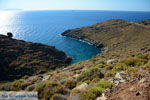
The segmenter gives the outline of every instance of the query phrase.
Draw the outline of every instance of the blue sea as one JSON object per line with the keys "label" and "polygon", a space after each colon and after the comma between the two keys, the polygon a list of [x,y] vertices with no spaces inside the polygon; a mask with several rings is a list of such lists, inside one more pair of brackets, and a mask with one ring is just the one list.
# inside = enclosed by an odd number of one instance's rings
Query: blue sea
{"label": "blue sea", "polygon": [[148,19],[150,19],[150,12],[146,12],[120,11],[91,11],[79,10],[81,11],[74,10],[70,10],[60,11],[58,10],[50,11],[46,10],[48,11],[0,11],[0,34],[6,34],[7,32],[11,32],[14,34],[14,38],[22,40],[41,43],[49,45],[54,46],[58,49],[63,51],[69,56],[73,57],[73,59],[72,63],[73,63],[88,59],[97,54],[103,52],[99,49],[87,43],[82,42],[75,39],[70,38],[61,36],[60,34],[66,30],[71,29],[78,28],[91,25],[94,24],[111,19],[123,19],[129,21],[142,21]]}

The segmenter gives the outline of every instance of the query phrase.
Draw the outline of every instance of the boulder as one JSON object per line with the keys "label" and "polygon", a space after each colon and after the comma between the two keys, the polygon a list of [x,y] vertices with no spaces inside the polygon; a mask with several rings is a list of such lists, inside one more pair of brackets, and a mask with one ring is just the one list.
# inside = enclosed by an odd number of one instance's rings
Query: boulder
{"label": "boulder", "polygon": [[82,83],[82,84],[74,88],[75,89],[82,90],[86,90],[88,86],[88,84],[86,83]]}

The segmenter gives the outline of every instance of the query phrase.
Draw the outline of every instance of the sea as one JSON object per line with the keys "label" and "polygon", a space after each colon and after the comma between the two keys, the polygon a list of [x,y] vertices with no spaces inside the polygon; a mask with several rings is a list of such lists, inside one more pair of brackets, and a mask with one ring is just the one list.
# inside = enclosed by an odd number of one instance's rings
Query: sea
{"label": "sea", "polygon": [[94,46],[84,42],[74,39],[62,36],[60,34],[69,29],[79,28],[92,25],[100,22],[112,19],[121,19],[134,22],[139,21],[150,19],[150,12],[134,11],[112,11],[92,10],[43,10],[39,11],[0,11],[0,34],[5,34],[6,36],[7,32],[12,32],[14,36],[13,38],[27,41],[40,43],[52,46],[54,46],[58,49],[65,52],[66,54],[67,55],[72,57],[73,59],[71,63],[75,63],[81,61],[89,59],[94,56],[100,53],[102,53],[102,49],[94,47]]}

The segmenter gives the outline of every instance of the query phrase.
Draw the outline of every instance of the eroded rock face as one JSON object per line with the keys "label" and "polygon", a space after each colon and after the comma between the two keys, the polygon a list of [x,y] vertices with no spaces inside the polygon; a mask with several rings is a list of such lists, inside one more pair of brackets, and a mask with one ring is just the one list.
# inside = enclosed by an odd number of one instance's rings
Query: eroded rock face
{"label": "eroded rock face", "polygon": [[52,69],[54,69],[57,67],[65,66],[67,64],[71,61],[71,58],[66,56],[67,55],[63,52],[58,50],[54,47],[45,45],[38,43],[25,42],[25,41],[13,39],[8,37],[9,36],[0,35],[0,81],[5,80],[11,80],[19,78],[26,75],[30,76],[31,75],[42,74]]}

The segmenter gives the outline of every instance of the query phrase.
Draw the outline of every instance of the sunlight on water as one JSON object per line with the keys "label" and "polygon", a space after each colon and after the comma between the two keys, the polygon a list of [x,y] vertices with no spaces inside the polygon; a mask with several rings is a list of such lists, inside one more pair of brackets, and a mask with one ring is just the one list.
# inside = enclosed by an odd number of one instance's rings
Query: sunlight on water
{"label": "sunlight on water", "polygon": [[[7,32],[11,31],[11,27],[10,24],[14,22],[13,18],[16,14],[18,12],[12,11],[0,11],[0,33],[6,35]],[[14,35],[15,35],[15,34],[14,33]]]}

